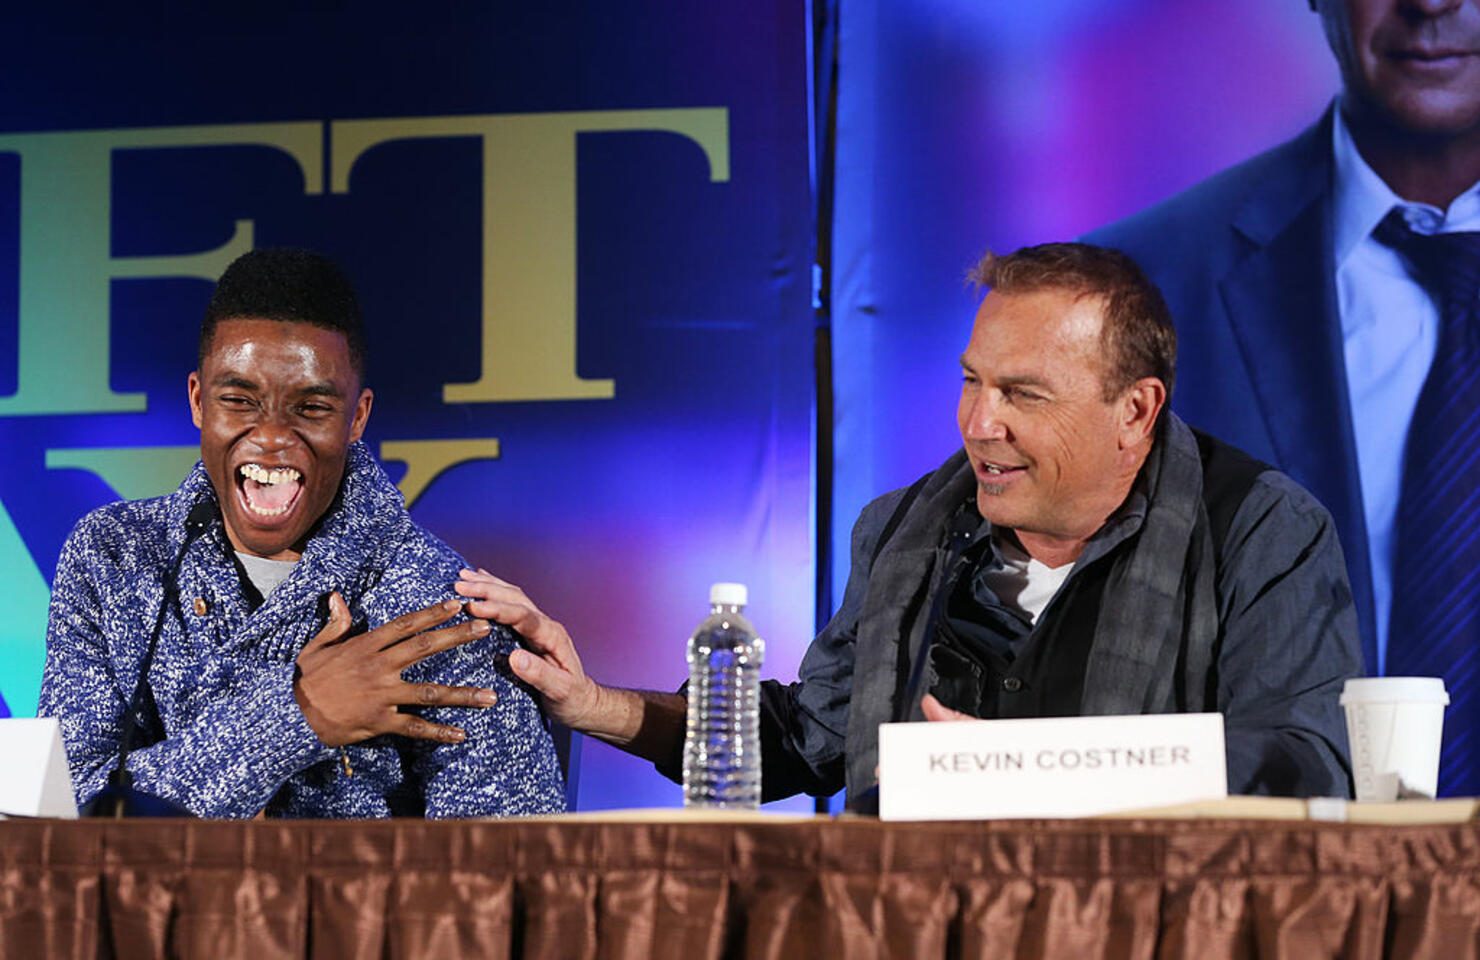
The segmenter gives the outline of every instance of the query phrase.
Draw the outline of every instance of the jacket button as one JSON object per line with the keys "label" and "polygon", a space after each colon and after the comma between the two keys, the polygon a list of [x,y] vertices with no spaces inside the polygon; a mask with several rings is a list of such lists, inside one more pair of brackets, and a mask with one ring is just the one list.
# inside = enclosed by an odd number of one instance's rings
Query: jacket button
{"label": "jacket button", "polygon": [[204,598],[198,597],[193,600],[193,610],[196,615],[202,617],[206,616],[209,611],[209,606],[207,602]]}
{"label": "jacket button", "polygon": [[1018,692],[1022,686],[1022,682],[1020,678],[1014,677],[1007,677],[1002,682],[1002,687],[1004,691],[1011,693]]}

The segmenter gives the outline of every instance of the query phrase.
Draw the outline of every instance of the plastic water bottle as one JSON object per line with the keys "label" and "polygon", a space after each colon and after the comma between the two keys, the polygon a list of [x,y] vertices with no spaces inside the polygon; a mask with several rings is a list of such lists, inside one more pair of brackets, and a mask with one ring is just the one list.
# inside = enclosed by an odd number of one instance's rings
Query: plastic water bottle
{"label": "plastic water bottle", "polygon": [[760,802],[761,778],[759,723],[759,674],[765,647],[742,612],[748,598],[744,584],[716,583],[710,589],[711,613],[699,626],[688,642],[689,676],[686,737],[682,764],[685,806],[757,808]]}

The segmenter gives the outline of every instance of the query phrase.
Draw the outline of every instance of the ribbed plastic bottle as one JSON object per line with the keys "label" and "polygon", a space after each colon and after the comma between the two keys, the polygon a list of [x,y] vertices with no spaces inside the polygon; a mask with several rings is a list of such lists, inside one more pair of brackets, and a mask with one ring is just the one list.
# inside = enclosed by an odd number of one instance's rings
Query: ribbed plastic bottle
{"label": "ribbed plastic bottle", "polygon": [[683,761],[684,803],[691,807],[758,808],[760,800],[761,782],[759,727],[759,673],[764,654],[764,644],[742,612],[747,600],[746,585],[733,583],[715,583],[710,590],[711,613],[699,626],[688,642],[689,679],[686,734]]}

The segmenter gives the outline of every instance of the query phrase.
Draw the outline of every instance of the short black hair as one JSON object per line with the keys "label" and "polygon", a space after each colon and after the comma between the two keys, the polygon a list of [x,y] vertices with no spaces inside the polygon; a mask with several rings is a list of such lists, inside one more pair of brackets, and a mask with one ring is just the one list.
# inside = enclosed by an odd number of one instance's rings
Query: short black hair
{"label": "short black hair", "polygon": [[363,384],[367,355],[362,316],[352,283],[342,269],[327,257],[309,250],[290,248],[264,248],[250,251],[233,261],[220,278],[205,313],[200,332],[197,361],[200,366],[209,352],[218,322],[235,319],[260,319],[305,323],[344,335],[352,365]]}

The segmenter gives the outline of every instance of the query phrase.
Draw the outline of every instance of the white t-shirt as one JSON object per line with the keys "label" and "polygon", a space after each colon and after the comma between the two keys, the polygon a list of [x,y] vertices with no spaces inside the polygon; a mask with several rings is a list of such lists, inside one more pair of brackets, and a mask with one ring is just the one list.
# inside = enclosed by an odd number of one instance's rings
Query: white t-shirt
{"label": "white t-shirt", "polygon": [[283,561],[267,559],[236,551],[236,555],[255,589],[265,599],[286,579],[297,565],[297,561]]}
{"label": "white t-shirt", "polygon": [[1054,569],[1031,557],[1015,543],[1003,538],[997,538],[996,545],[1003,562],[1002,568],[982,572],[981,577],[1002,603],[1026,615],[1035,623],[1073,569],[1072,561]]}

